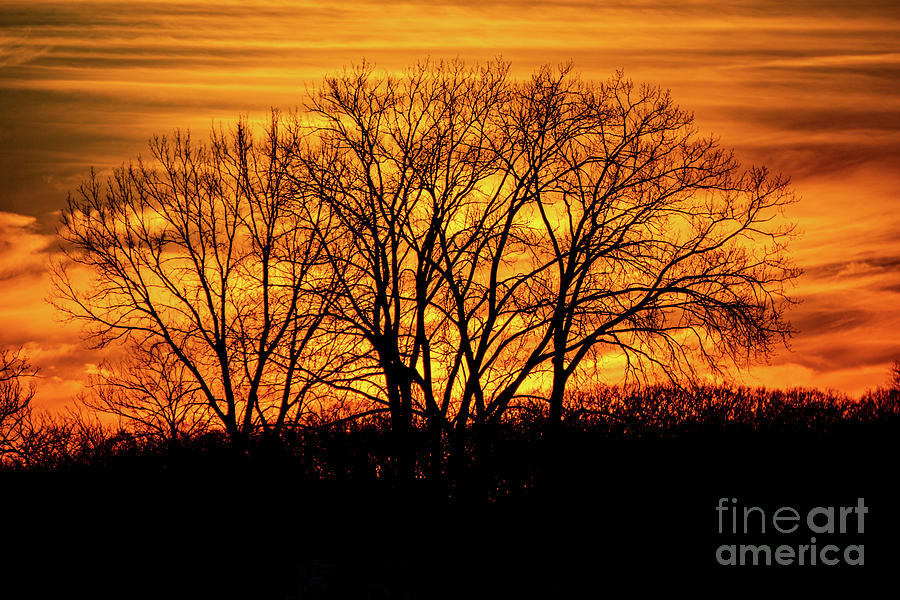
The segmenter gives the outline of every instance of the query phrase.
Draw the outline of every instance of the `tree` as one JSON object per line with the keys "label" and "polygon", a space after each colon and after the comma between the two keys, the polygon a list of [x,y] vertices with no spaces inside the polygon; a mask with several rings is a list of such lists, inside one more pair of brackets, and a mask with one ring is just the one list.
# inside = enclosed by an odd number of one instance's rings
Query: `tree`
{"label": "tree", "polygon": [[53,469],[80,464],[88,464],[108,447],[116,439],[100,421],[95,413],[88,413],[80,409],[70,406],[62,413],[51,413],[47,411],[30,411],[18,422],[16,442],[9,452],[14,461],[28,469]]}
{"label": "tree", "polygon": [[552,368],[549,398],[551,427],[559,424],[566,383],[589,360],[617,354],[623,358],[626,373],[649,379],[654,372],[675,380],[695,377],[701,364],[714,373],[729,363],[741,365],[771,349],[791,333],[783,314],[786,303],[785,284],[799,274],[786,255],[786,244],[793,236],[793,226],[777,221],[782,208],[794,201],[787,179],[760,168],[742,169],[732,152],[721,149],[714,138],[698,136],[692,115],[675,106],[667,92],[648,85],[636,86],[619,72],[602,85],[582,83],[565,67],[557,72],[543,68],[520,95],[525,119],[516,119],[510,128],[524,146],[533,148],[521,163],[508,165],[517,178],[532,177],[533,209],[540,224],[533,241],[534,295],[548,300],[536,308],[545,315],[547,326],[533,353],[532,363],[548,357]]}
{"label": "tree", "polygon": [[29,362],[27,357],[23,355],[22,349],[0,348],[0,458],[15,452],[19,440],[23,424],[31,415],[31,402],[35,394],[35,388],[30,381],[26,381],[36,376],[37,370]]}
{"label": "tree", "polygon": [[242,445],[256,428],[276,434],[302,414],[310,389],[329,366],[334,349],[318,342],[330,283],[319,267],[321,248],[311,232],[323,229],[315,210],[296,205],[296,193],[286,172],[295,129],[274,113],[261,140],[254,138],[251,127],[242,119],[228,132],[215,130],[206,143],[195,143],[188,132],[153,138],[150,143],[151,162],[141,160],[118,169],[104,181],[94,173],[69,198],[59,231],[65,258],[54,266],[54,304],[72,318],[84,321],[87,338],[99,347],[121,341],[151,349],[161,357],[166,352],[188,372],[212,414],[235,442]]}
{"label": "tree", "polygon": [[90,410],[115,416],[137,434],[159,441],[176,442],[197,436],[209,428],[212,413],[188,367],[162,345],[129,348],[125,358],[117,362],[105,361],[90,378],[80,400]]}
{"label": "tree", "polygon": [[786,284],[799,273],[789,263],[786,246],[793,234],[778,214],[793,199],[787,179],[760,168],[745,169],[714,138],[699,136],[690,116],[657,87],[635,85],[619,73],[601,84],[581,81],[570,65],[539,69],[527,82],[511,79],[508,65],[499,60],[470,67],[459,61],[418,64],[399,76],[382,75],[366,64],[325,78],[298,121],[272,117],[264,142],[255,141],[243,120],[229,135],[217,131],[206,145],[194,146],[188,136],[153,139],[153,167],[140,162],[117,171],[105,186],[94,176],[82,186],[65,211],[61,232],[71,264],[86,268],[95,278],[90,288],[75,286],[75,272],[60,264],[55,277],[60,307],[88,323],[90,337],[101,345],[124,339],[169,353],[186,369],[212,413],[236,440],[257,427],[277,433],[290,423],[299,423],[310,398],[363,400],[358,413],[386,412],[390,418],[397,475],[413,476],[410,430],[424,422],[430,434],[432,476],[441,477],[445,438],[449,435],[457,467],[464,464],[470,430],[496,426],[514,403],[539,396],[548,400],[551,429],[560,423],[564,393],[572,378],[597,373],[599,364],[616,357],[627,376],[681,378],[743,364],[791,335],[783,316]]}
{"label": "tree", "polygon": [[323,206],[335,224],[331,238],[321,240],[339,284],[333,315],[359,341],[360,357],[374,366],[364,384],[375,400],[388,406],[395,431],[401,438],[413,414],[431,422],[435,456],[442,430],[453,432],[459,456],[468,424],[498,423],[516,398],[547,394],[552,425],[559,423],[564,389],[571,377],[615,353],[621,357],[626,374],[651,376],[651,370],[674,379],[699,373],[698,360],[714,371],[765,353],[791,333],[783,317],[786,283],[798,275],[785,254],[792,227],[779,224],[779,210],[794,200],[786,179],[760,168],[742,169],[732,153],[721,149],[714,138],[698,136],[692,116],[676,106],[664,90],[635,85],[620,74],[601,84],[581,82],[570,66],[540,69],[528,82],[514,82],[501,61],[470,68],[458,62],[417,65],[401,76],[380,76],[367,64],[327,79],[307,107],[311,117],[295,175],[309,204]]}
{"label": "tree", "polygon": [[338,283],[336,299],[329,309],[357,352],[357,391],[389,409],[400,471],[411,469],[404,456],[408,430],[415,414],[427,419],[432,435],[432,465],[439,474],[443,430],[454,422],[462,429],[468,420],[467,403],[471,393],[466,382],[479,379],[465,376],[468,333],[456,317],[461,307],[446,286],[454,271],[474,267],[473,259],[487,227],[503,215],[502,207],[491,201],[489,221],[476,222],[483,182],[503,172],[487,138],[492,131],[493,106],[506,101],[506,67],[498,63],[474,69],[457,62],[418,65],[401,78],[377,76],[368,64],[327,80],[306,108],[312,119],[295,175],[309,205],[322,206],[334,222],[330,237],[320,239]]}

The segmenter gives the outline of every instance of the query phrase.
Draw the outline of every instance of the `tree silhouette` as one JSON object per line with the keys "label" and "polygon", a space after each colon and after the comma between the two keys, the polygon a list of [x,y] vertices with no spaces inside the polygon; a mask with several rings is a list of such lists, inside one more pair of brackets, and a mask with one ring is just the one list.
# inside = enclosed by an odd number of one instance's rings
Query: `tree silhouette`
{"label": "tree silhouette", "polygon": [[794,200],[785,177],[770,176],[765,169],[742,170],[732,153],[719,148],[714,138],[698,136],[692,115],[675,106],[666,91],[647,85],[637,86],[618,73],[602,85],[580,82],[566,66],[557,73],[543,68],[521,94],[523,118],[513,124],[521,143],[532,150],[508,167],[519,178],[529,178],[533,212],[540,216],[532,243],[533,295],[546,300],[535,308],[544,315],[547,325],[533,352],[535,363],[548,356],[553,370],[549,394],[551,426],[559,424],[565,387],[570,377],[589,360],[622,356],[627,373],[647,381],[654,372],[676,380],[695,375],[700,364],[715,372],[726,362],[741,363],[766,352],[791,332],[783,318],[785,283],[800,273],[789,265],[784,246],[792,236],[792,226],[777,224],[778,211]]}
{"label": "tree silhouette", "polygon": [[28,380],[36,375],[37,371],[23,354],[22,349],[0,348],[0,459],[15,452],[21,437],[23,423],[31,417],[31,402],[35,394],[35,387]]}
{"label": "tree silhouette", "polygon": [[116,441],[108,428],[102,424],[95,413],[71,406],[64,411],[55,413],[47,411],[29,411],[18,424],[16,441],[10,452],[11,459],[26,469],[54,469],[83,464],[91,464],[92,459]]}
{"label": "tree silhouette", "polygon": [[[68,315],[86,322],[88,339],[100,347],[121,340],[137,345],[161,346],[187,368],[211,411],[232,439],[241,444],[255,427],[277,433],[303,412],[308,391],[333,354],[332,348],[317,342],[329,285],[317,269],[321,248],[309,231],[322,229],[314,211],[297,210],[294,189],[286,173],[293,131],[282,126],[282,120],[274,113],[261,140],[253,138],[250,127],[242,120],[230,132],[214,131],[207,143],[195,144],[189,135],[178,132],[172,137],[154,137],[149,144],[153,159],[119,168],[104,182],[94,173],[69,199],[59,231],[66,259],[54,265],[54,304]],[[84,274],[91,278],[87,286],[77,278]]]}
{"label": "tree silhouette", "polygon": [[157,441],[177,442],[195,437],[208,429],[212,415],[198,385],[186,365],[159,343],[150,347],[138,346],[129,349],[125,357],[117,362],[105,361],[87,381],[86,389],[81,395],[81,402],[88,408],[94,411],[115,416],[126,426],[137,433]]}
{"label": "tree silhouette", "polygon": [[[498,64],[469,69],[460,63],[415,66],[404,78],[379,77],[369,65],[328,78],[307,107],[312,119],[296,177],[305,190],[306,202],[327,209],[336,226],[322,243],[339,284],[333,315],[344,327],[344,335],[354,339],[359,368],[357,389],[388,408],[402,470],[409,468],[402,451],[414,414],[427,419],[432,436],[432,467],[439,473],[443,431],[451,426],[463,431],[469,419],[469,407],[483,377],[471,357],[474,332],[468,329],[469,312],[479,308],[467,307],[459,285],[486,293],[488,289],[474,274],[482,266],[473,259],[491,235],[487,230],[505,215],[504,198],[488,199],[486,207],[474,200],[488,178],[502,175],[502,166],[487,138],[492,132],[492,107],[506,101],[506,66]],[[460,270],[467,283],[458,282]]]}
{"label": "tree silhouette", "polygon": [[[470,67],[459,61],[418,64],[399,76],[382,75],[366,64],[325,78],[297,120],[272,116],[264,141],[256,141],[242,120],[229,135],[215,131],[208,144],[195,145],[185,134],[151,141],[154,164],[139,163],[117,170],[104,186],[95,175],[70,199],[60,231],[68,257],[55,271],[57,304],[72,316],[87,321],[89,337],[100,346],[122,339],[159,350],[158,360],[183,364],[211,412],[234,439],[243,439],[256,428],[275,433],[300,422],[311,402],[356,401],[358,414],[388,413],[394,444],[395,471],[404,479],[415,475],[410,431],[425,423],[429,433],[432,477],[441,478],[448,436],[456,466],[465,465],[470,429],[487,430],[501,423],[511,405],[537,397],[548,400],[551,430],[560,423],[566,386],[574,376],[595,374],[603,361],[618,360],[628,377],[680,379],[746,362],[791,334],[783,315],[786,283],[798,274],[785,255],[792,227],[780,224],[779,211],[793,200],[787,180],[759,168],[743,169],[732,154],[697,132],[692,118],[657,87],[635,85],[620,73],[602,83],[583,82],[570,66],[540,69],[526,82],[510,78],[509,65],[499,60]],[[80,267],[95,277],[88,288],[76,284]]]}
{"label": "tree silhouette", "polygon": [[891,379],[890,384],[891,388],[895,390],[900,390],[900,360],[895,360],[891,367],[890,375]]}
{"label": "tree silhouette", "polygon": [[570,67],[540,69],[528,82],[514,82],[508,75],[508,65],[499,61],[470,68],[458,62],[417,65],[398,77],[377,75],[368,64],[327,79],[307,108],[311,114],[298,177],[309,204],[325,206],[336,224],[330,240],[321,240],[340,283],[334,317],[361,341],[359,359],[368,360],[376,379],[365,379],[366,389],[381,391],[399,436],[415,414],[430,421],[436,455],[441,429],[452,432],[460,453],[468,424],[498,423],[513,401],[539,392],[550,400],[551,425],[559,422],[565,386],[573,374],[617,353],[630,374],[650,379],[653,368],[673,379],[697,374],[700,361],[713,370],[767,351],[791,332],[782,315],[786,282],[797,275],[784,253],[792,228],[778,225],[778,211],[793,200],[787,180],[761,169],[742,170],[734,155],[696,132],[691,115],[674,105],[666,92],[650,86],[636,86],[619,74],[602,84],[581,82]]}

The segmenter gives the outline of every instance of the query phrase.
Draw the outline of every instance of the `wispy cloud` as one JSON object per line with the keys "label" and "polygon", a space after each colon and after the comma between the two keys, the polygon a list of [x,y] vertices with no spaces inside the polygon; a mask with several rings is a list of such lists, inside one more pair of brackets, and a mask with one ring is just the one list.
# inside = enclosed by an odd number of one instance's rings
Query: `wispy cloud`
{"label": "wispy cloud", "polygon": [[0,212],[0,281],[6,285],[15,284],[15,279],[39,277],[44,270],[47,256],[46,252],[55,241],[54,237],[38,233],[35,228],[37,219],[33,217],[5,212]]}
{"label": "wispy cloud", "polygon": [[71,401],[75,391],[82,385],[85,370],[90,362],[98,363],[98,353],[87,349],[79,344],[79,327],[75,324],[61,322],[55,310],[43,300],[49,295],[48,267],[50,255],[56,244],[56,237],[37,230],[37,219],[31,216],[0,212],[0,347],[23,347],[31,362],[40,369],[37,402],[44,406],[60,406]]}
{"label": "wispy cloud", "polygon": [[0,69],[7,67],[19,66],[24,65],[50,52],[51,46],[46,44],[33,44],[29,39],[30,33],[30,29],[25,29],[24,32],[18,35],[0,33]]}

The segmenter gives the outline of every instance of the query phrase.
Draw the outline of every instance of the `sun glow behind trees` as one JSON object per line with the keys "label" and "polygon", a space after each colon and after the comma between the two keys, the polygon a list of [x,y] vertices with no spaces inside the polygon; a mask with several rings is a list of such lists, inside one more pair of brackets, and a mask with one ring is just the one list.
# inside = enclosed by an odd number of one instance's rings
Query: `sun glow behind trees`
{"label": "sun glow behind trees", "polygon": [[[726,3],[525,3],[514,0],[488,5],[468,2],[391,4],[352,1],[336,7],[319,2],[281,3],[5,2],[0,9],[0,47],[4,192],[0,200],[0,262],[16,264],[0,302],[9,322],[0,336],[3,345],[25,347],[45,377],[35,402],[51,410],[62,408],[80,389],[85,370],[105,356],[76,343],[76,329],[57,325],[51,308],[36,300],[47,297],[46,258],[57,249],[53,233],[64,194],[78,185],[92,164],[103,170],[145,150],[148,134],[179,127],[205,133],[213,120],[229,122],[239,113],[262,119],[270,106],[291,107],[304,97],[307,84],[363,56],[395,74],[424,55],[482,60],[499,53],[513,62],[513,74],[526,78],[537,65],[573,59],[585,76],[600,81],[620,66],[633,78],[670,88],[680,104],[696,111],[699,129],[718,133],[746,164],[764,164],[789,174],[804,201],[790,208],[791,218],[805,234],[791,249],[805,273],[794,294],[804,301],[790,310],[798,331],[791,348],[740,375],[750,385],[832,387],[857,394],[883,381],[885,369],[896,358],[894,296],[897,284],[891,247],[899,227],[893,202],[897,195],[896,79],[898,12],[892,3],[874,2],[861,6],[752,0]],[[43,245],[27,251],[22,241],[34,239]],[[846,219],[847,202],[853,202],[854,218]]]}
{"label": "sun glow behind trees", "polygon": [[[184,364],[219,424],[237,441],[258,428],[275,433],[301,422],[308,402],[352,403],[351,412],[386,411],[400,450],[414,421],[427,424],[437,470],[445,435],[462,443],[469,425],[496,423],[518,399],[541,394],[550,402],[550,424],[559,422],[566,383],[610,355],[621,356],[627,373],[645,381],[661,375],[680,380],[746,361],[771,349],[791,331],[782,317],[786,283],[797,275],[785,252],[792,228],[779,219],[779,210],[794,200],[786,180],[760,169],[745,170],[712,139],[697,136],[691,117],[658,88],[635,85],[618,73],[602,84],[583,81],[568,67],[539,69],[525,82],[511,78],[508,64],[499,60],[471,67],[459,61],[419,63],[400,76],[382,75],[366,63],[326,78],[301,114],[273,115],[261,133],[243,121],[201,143],[181,133],[151,141],[153,161],[125,166],[106,182],[92,177],[70,199],[61,230],[68,257],[55,271],[57,307],[84,321],[95,344],[128,343],[160,348]],[[66,270],[73,264],[89,270],[96,277],[88,289],[71,283]]]}

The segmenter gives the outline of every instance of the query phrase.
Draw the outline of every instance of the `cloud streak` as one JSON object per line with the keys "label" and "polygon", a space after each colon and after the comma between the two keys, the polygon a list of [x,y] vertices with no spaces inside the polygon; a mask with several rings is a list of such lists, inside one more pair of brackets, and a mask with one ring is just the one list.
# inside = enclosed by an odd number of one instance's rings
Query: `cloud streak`
{"label": "cloud streak", "polygon": [[51,46],[47,45],[37,45],[30,43],[29,38],[30,30],[26,29],[24,34],[18,36],[12,35],[4,35],[0,34],[0,69],[25,65],[46,54],[51,50]]}

